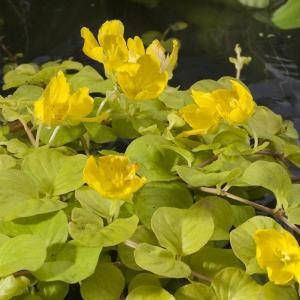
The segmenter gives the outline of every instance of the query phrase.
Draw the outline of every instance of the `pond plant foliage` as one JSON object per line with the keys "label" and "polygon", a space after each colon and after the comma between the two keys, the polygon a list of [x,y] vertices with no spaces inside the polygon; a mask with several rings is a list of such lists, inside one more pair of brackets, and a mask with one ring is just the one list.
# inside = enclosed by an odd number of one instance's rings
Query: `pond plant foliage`
{"label": "pond plant foliage", "polygon": [[33,64],[22,64],[4,74],[4,87],[7,96],[0,96],[1,115],[0,144],[0,299],[55,300],[66,299],[70,285],[77,285],[84,300],[130,300],[200,300],[255,299],[268,300],[297,299],[300,279],[300,249],[297,241],[300,231],[300,187],[297,171],[300,165],[300,151],[298,134],[291,122],[283,119],[266,107],[257,105],[248,88],[237,78],[223,77],[218,80],[200,80],[186,90],[168,86],[178,59],[179,42],[175,40],[169,54],[157,39],[145,48],[140,36],[124,39],[124,26],[118,19],[103,23],[96,38],[88,28],[82,28],[83,53],[104,66],[105,79],[93,67],[70,60],[50,62],[40,66]]}

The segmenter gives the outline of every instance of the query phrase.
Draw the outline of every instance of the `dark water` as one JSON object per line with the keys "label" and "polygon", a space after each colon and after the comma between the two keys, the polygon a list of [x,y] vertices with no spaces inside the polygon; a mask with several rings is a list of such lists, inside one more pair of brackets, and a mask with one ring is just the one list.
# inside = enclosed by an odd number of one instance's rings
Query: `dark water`
{"label": "dark water", "polygon": [[[81,26],[88,26],[96,32],[100,24],[108,19],[117,18],[125,22],[126,36],[139,35],[149,30],[163,31],[172,23],[179,21],[184,21],[188,23],[188,28],[183,31],[171,34],[180,39],[182,43],[179,62],[172,84],[187,88],[197,80],[208,78],[216,79],[224,75],[234,75],[234,68],[228,61],[228,57],[232,55],[234,46],[237,42],[241,44],[245,55],[250,55],[253,59],[252,63],[242,72],[242,78],[250,87],[257,102],[268,106],[285,117],[294,121],[300,130],[300,30],[283,31],[276,28],[268,21],[268,15],[272,9],[281,4],[282,0],[276,0],[269,11],[264,10],[258,12],[239,5],[236,0],[118,0],[0,0],[0,18],[4,19],[4,24],[0,30],[0,36],[4,36],[0,42],[12,53],[21,52],[25,55],[19,62],[33,61],[42,63],[48,60],[73,57],[84,63],[95,64],[81,53],[82,40],[79,33]],[[100,70],[100,65],[94,65]],[[4,53],[2,48],[2,58]]]}

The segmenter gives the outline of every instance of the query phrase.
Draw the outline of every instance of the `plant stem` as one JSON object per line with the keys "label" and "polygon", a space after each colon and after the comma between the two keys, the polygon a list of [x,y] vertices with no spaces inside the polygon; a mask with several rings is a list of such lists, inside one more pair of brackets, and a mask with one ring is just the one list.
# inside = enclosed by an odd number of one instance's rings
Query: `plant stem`
{"label": "plant stem", "polygon": [[223,190],[219,190],[215,188],[205,187],[200,187],[200,190],[207,193],[222,196],[224,196],[228,198],[239,202],[253,207],[270,215],[284,223],[291,229],[297,233],[299,236],[300,234],[300,228],[299,228],[294,224],[290,223],[286,217],[284,216],[284,212],[278,213],[279,211],[278,210],[269,208],[254,202],[238,196]]}
{"label": "plant stem", "polygon": [[139,244],[131,240],[127,240],[123,242],[125,243],[124,244],[129,247],[135,249],[136,249],[138,245]]}
{"label": "plant stem", "polygon": [[102,110],[108,99],[108,97],[106,97],[100,104],[96,113],[96,116],[98,116]]}
{"label": "plant stem", "polygon": [[209,277],[194,271],[193,270],[191,274],[194,278],[195,277],[200,281],[202,281],[210,283],[212,282],[212,278]]}
{"label": "plant stem", "polygon": [[220,190],[216,188],[204,187],[200,187],[200,190],[204,192],[217,195],[224,196],[231,199],[238,201],[241,203],[252,206],[253,207],[257,209],[265,212],[269,214],[273,214],[273,209],[272,209],[243,198],[230,193],[226,191]]}
{"label": "plant stem", "polygon": [[25,131],[27,135],[29,140],[34,147],[35,145],[35,139],[32,133],[30,128],[28,127],[26,123],[23,119],[19,118],[20,123],[21,123],[24,128]]}
{"label": "plant stem", "polygon": [[48,146],[52,146],[51,145],[55,138],[60,128],[60,126],[56,126],[54,130],[55,131],[53,131],[48,143]]}
{"label": "plant stem", "polygon": [[89,138],[88,134],[84,134],[81,138],[81,142],[85,153],[86,155],[90,155],[89,150]]}
{"label": "plant stem", "polygon": [[40,135],[43,125],[41,124],[39,124],[37,129],[35,141],[35,148],[38,148],[39,146]]}
{"label": "plant stem", "polygon": [[290,223],[287,218],[283,216],[279,216],[278,218],[281,222],[285,223],[285,224],[299,235],[300,235],[300,228],[294,224]]}
{"label": "plant stem", "polygon": [[205,160],[198,165],[197,168],[202,168],[210,164],[218,159],[218,156],[217,155],[213,155],[213,156],[209,158],[206,160]]}

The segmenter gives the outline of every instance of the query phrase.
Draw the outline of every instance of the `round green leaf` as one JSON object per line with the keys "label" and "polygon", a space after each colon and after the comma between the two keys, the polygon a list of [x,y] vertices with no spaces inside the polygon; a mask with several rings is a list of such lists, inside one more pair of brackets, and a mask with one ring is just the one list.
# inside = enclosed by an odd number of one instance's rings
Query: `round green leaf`
{"label": "round green leaf", "polygon": [[80,203],[83,208],[94,213],[95,214],[100,216],[104,218],[109,218],[110,216],[111,211],[111,207],[114,203],[110,200],[102,198],[101,195],[91,188],[87,186],[84,186],[79,189],[75,191],[75,197]]}
{"label": "round green leaf", "polygon": [[151,227],[151,218],[154,212],[160,207],[188,208],[192,205],[193,201],[191,194],[187,188],[182,184],[175,182],[152,182],[147,184],[137,192],[135,193],[134,198],[134,208],[142,223],[149,228]]}
{"label": "round green leaf", "polygon": [[[141,270],[141,268],[136,264],[134,256],[134,248],[130,247],[123,243],[122,243],[118,245],[118,254],[122,263],[127,267],[134,270]],[[157,244],[157,240],[155,236],[152,231],[141,225],[142,226],[138,226],[136,230],[132,236],[131,236],[130,240],[138,244],[140,243]]]}
{"label": "round green leaf", "polygon": [[285,299],[290,300],[295,300],[299,299],[297,293],[297,292],[293,286],[284,286],[276,285],[270,282],[269,282],[260,288],[260,291],[258,299],[261,300],[281,300]]}
{"label": "round green leaf", "polygon": [[249,166],[245,171],[243,175],[241,181],[252,186],[261,186],[273,192],[276,197],[277,201],[277,207],[279,208],[283,206],[285,209],[288,205],[287,198],[292,185],[289,175],[285,168],[279,164],[274,162],[262,161],[256,161]]}
{"label": "round green leaf", "polygon": [[150,181],[167,181],[172,180],[176,178],[176,176],[172,174],[171,170],[175,163],[176,159],[179,156],[174,152],[164,148],[163,146],[168,145],[173,145],[169,141],[160,136],[156,135],[145,135],[134,140],[128,147],[125,153],[129,158],[133,162],[137,163],[140,167],[139,173],[144,176]]}
{"label": "round green leaf", "polygon": [[229,240],[229,232],[233,224],[233,213],[231,209],[231,205],[225,200],[219,197],[213,196],[207,196],[209,197],[204,197],[199,200],[195,205],[207,210],[211,213],[213,219],[214,225],[214,232],[210,240]]}
{"label": "round green leaf", "polygon": [[68,243],[62,244],[58,244],[56,248],[52,249],[51,253],[49,253],[46,261],[43,266],[33,273],[36,278],[42,281],[63,281],[69,283],[75,283],[84,279],[90,276],[94,271],[97,264],[101,248],[95,248],[87,247],[79,245],[74,241],[69,241]]}
{"label": "round green leaf", "polygon": [[165,300],[175,300],[175,299],[172,295],[162,288],[154,286],[149,286],[145,285],[136,288],[130,292],[128,296],[127,295],[126,300],[152,300],[156,299]]}
{"label": "round green leaf", "polygon": [[187,278],[191,273],[189,266],[183,262],[175,259],[175,255],[167,250],[159,247],[144,243],[140,243],[136,248],[134,254],[137,265],[138,265],[145,270],[152,272],[158,275],[173,278]]}
{"label": "round green leaf", "polygon": [[107,247],[116,245],[128,239],[132,236],[136,229],[139,221],[138,217],[134,215],[128,218],[121,218],[117,219],[111,223],[104,227],[101,219],[95,215],[90,212],[86,211],[82,209],[75,208],[72,213],[72,221],[69,225],[69,231],[72,237],[80,243],[80,244],[85,245],[92,247]]}
{"label": "round green leaf", "polygon": [[189,209],[181,209],[170,207],[162,207],[156,210],[151,219],[151,227],[161,245],[174,253],[182,256],[191,254],[197,251],[206,244],[213,234],[214,228],[213,218],[208,210],[204,207],[195,206]]}
{"label": "round green leaf", "polygon": [[192,168],[185,166],[176,166],[175,168],[180,178],[188,184],[194,187],[209,186],[214,186],[222,184],[227,182],[231,180],[238,175],[241,172],[237,172],[237,169],[234,169],[231,171],[216,172],[206,173],[199,169]]}
{"label": "round green leaf", "polygon": [[9,236],[14,237],[21,234],[33,234],[39,237],[45,241],[47,246],[59,243],[63,243],[67,240],[68,234],[68,227],[67,218],[63,210],[55,213],[45,214],[25,218],[21,218],[8,222],[0,222],[0,232]]}
{"label": "round green leaf", "polygon": [[208,286],[201,283],[191,283],[193,284],[188,284],[183,286],[176,291],[175,296],[176,300],[215,300],[216,298],[212,289]]}
{"label": "round green leaf", "polygon": [[111,300],[119,300],[125,285],[125,280],[121,271],[115,266],[111,263],[104,263],[98,265],[93,275],[83,281],[80,288],[81,294],[84,300],[96,300],[100,299]]}
{"label": "round green leaf", "polygon": [[56,150],[52,149],[45,149],[41,148],[34,151],[23,159],[22,169],[27,175],[34,180],[40,191],[52,195],[58,195],[67,193],[73,191],[83,185],[83,169],[87,158],[83,155],[67,156]]}
{"label": "round green leaf", "polygon": [[299,28],[300,26],[300,20],[299,16],[300,10],[300,4],[298,0],[288,0],[287,2],[275,11],[272,17],[272,22],[277,26],[282,29],[290,29]]}
{"label": "round green leaf", "polygon": [[260,290],[260,286],[248,275],[243,271],[239,269],[231,268],[226,268],[219,272],[215,277],[212,283],[212,287],[215,292],[217,300],[243,300],[245,299],[250,300],[254,300],[258,299],[258,294]]}
{"label": "round green leaf", "polygon": [[136,288],[140,286],[146,285],[149,286],[155,286],[159,287],[161,286],[160,283],[158,276],[151,273],[139,273],[131,280],[129,284],[128,289],[129,292]]}
{"label": "round green leaf", "polygon": [[212,277],[217,273],[223,269],[227,267],[243,268],[242,264],[234,254],[231,249],[215,248],[209,246],[205,246],[197,252],[187,257],[186,261],[191,268],[193,270],[199,273],[204,274],[207,276]]}
{"label": "round green leaf", "polygon": [[0,277],[4,277],[9,275],[15,272],[22,270],[34,271],[41,267],[44,262],[46,258],[46,246],[45,242],[38,237],[30,234],[21,234],[4,242],[0,247]]}

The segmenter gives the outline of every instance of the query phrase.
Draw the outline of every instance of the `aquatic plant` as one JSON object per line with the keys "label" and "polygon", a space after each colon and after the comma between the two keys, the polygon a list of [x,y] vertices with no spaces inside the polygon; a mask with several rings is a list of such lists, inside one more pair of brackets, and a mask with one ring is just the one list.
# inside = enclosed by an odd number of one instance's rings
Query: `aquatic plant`
{"label": "aquatic plant", "polygon": [[147,299],[267,299],[298,299],[298,286],[300,275],[300,249],[297,242],[300,232],[299,179],[295,172],[300,165],[300,151],[298,134],[292,123],[263,106],[258,105],[246,85],[238,79],[242,66],[250,60],[237,51],[237,57],[231,59],[237,70],[236,77],[225,76],[217,80],[200,80],[186,90],[169,86],[168,82],[176,65],[179,45],[175,39],[170,54],[157,39],[145,47],[140,37],[124,39],[124,26],[119,20],[106,21],[100,28],[97,40],[87,28],[80,30],[84,40],[83,52],[105,66],[106,79],[93,68],[71,60],[50,62],[40,66],[33,64],[22,64],[5,73],[3,89],[11,94],[0,97],[1,118],[0,141],[0,299],[65,299],[70,285],[78,285],[83,299],[126,299],[130,300]]}

